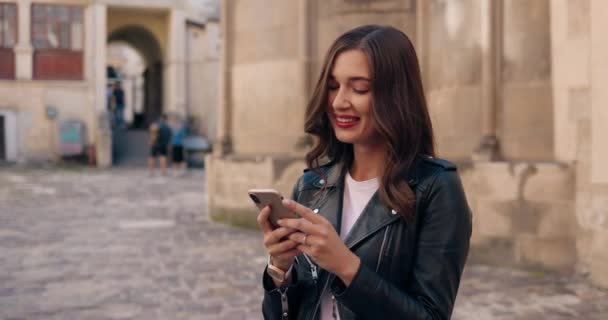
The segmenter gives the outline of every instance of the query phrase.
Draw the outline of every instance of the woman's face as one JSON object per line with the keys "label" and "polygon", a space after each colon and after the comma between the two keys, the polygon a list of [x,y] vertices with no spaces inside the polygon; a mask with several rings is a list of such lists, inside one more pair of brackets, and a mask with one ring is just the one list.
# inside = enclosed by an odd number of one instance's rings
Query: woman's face
{"label": "woman's face", "polygon": [[371,73],[366,54],[359,50],[352,49],[341,53],[335,58],[328,83],[328,108],[327,113],[339,141],[356,145],[374,145],[379,143],[380,137],[375,127],[372,115]]}

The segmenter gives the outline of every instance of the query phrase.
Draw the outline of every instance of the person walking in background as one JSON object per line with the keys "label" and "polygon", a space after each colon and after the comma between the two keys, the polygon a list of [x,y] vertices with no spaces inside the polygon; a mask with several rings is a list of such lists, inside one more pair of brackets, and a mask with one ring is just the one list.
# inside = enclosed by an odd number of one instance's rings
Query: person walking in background
{"label": "person walking in background", "polygon": [[177,172],[181,172],[181,174],[186,174],[186,164],[184,158],[184,150],[183,141],[187,133],[187,127],[185,122],[176,121],[176,124],[174,132],[171,143],[172,147],[171,153],[172,157],[172,164],[177,170]]}
{"label": "person walking in background", "polygon": [[149,128],[150,134],[149,145],[150,143],[150,156],[148,160],[149,175],[153,177],[156,159],[158,158],[159,168],[162,175],[166,175],[167,169],[167,161],[168,149],[172,134],[172,131],[167,122],[167,115],[163,114],[157,123],[152,123]]}
{"label": "person walking in background", "polygon": [[148,160],[149,176],[153,176],[155,167],[155,158],[159,155],[156,149],[156,142],[158,138],[159,130],[158,123],[155,122],[150,124],[148,129],[149,133],[148,146],[149,144],[150,154]]}
{"label": "person walking in background", "polygon": [[124,124],[125,94],[123,89],[122,89],[120,81],[117,81],[114,85],[113,96],[114,104],[114,108],[115,122],[117,127],[122,128]]}
{"label": "person walking in background", "polygon": [[114,128],[116,124],[115,121],[116,121],[115,117],[114,106],[114,93],[113,89],[114,85],[113,86],[112,82],[108,81],[105,93],[107,114],[108,116],[108,120],[110,124],[111,128]]}
{"label": "person walking in background", "polygon": [[108,83],[106,89],[106,107],[108,112],[112,112],[114,108],[113,109],[114,98],[113,85],[110,83]]}

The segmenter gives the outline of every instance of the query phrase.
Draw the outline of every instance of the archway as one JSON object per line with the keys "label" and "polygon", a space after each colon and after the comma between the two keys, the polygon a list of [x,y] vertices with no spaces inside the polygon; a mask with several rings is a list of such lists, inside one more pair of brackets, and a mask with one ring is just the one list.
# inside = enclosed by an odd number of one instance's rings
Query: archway
{"label": "archway", "polygon": [[[115,125],[113,132],[113,165],[133,165],[138,166],[145,165],[148,154],[148,135],[146,130],[149,124],[159,118],[163,111],[163,73],[162,50],[158,40],[155,35],[143,26],[135,25],[127,25],[112,31],[108,37],[108,83],[119,81],[129,87],[123,89],[125,96],[124,118],[126,122],[124,127]],[[121,67],[122,59],[124,63]]]}
{"label": "archway", "polygon": [[[120,41],[114,41],[107,45],[106,64],[107,62],[107,78],[108,88],[111,88],[120,82],[123,94],[124,106],[123,115],[125,126],[132,129],[140,129],[145,127],[144,117],[145,113],[144,104],[144,93],[145,83],[143,75],[145,68],[145,61],[139,52],[128,43]],[[107,108],[113,108],[112,102],[109,98]]]}
{"label": "archway", "polygon": [[130,25],[118,29],[112,32],[108,37],[108,45],[118,42],[127,44],[136,50],[144,60],[143,83],[144,92],[143,97],[143,109],[140,115],[135,115],[142,117],[141,123],[135,123],[136,126],[145,127],[152,121],[156,121],[163,111],[162,101],[163,83],[162,51],[159,43],[155,36],[144,27],[136,25]]}

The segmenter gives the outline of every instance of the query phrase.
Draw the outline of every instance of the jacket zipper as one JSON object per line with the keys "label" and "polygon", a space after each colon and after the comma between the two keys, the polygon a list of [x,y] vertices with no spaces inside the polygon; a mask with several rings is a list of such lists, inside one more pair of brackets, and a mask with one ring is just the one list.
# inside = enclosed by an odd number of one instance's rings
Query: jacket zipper
{"label": "jacket zipper", "polygon": [[[388,225],[385,231],[382,242],[378,259],[378,263],[376,268],[376,272],[378,272],[382,259],[384,250],[388,236],[388,234],[390,229],[390,225]],[[331,274],[330,274],[324,285],[319,298],[315,307],[315,309],[311,320],[314,320],[319,309],[323,295],[329,283],[333,278]],[[339,306],[339,302],[335,301],[336,305],[336,309],[339,319],[342,319]],[[311,267],[315,265],[309,261],[307,255],[304,255],[307,259]],[[316,273],[312,275],[314,279],[314,276]]]}
{"label": "jacket zipper", "polygon": [[335,308],[337,315],[337,319],[342,319],[340,311],[340,306],[338,302],[332,294],[332,298],[334,305],[335,303]]}
{"label": "jacket zipper", "polygon": [[284,320],[288,320],[289,316],[289,311],[287,293],[287,287],[282,287],[278,289],[281,297],[281,306],[282,310],[281,319]]}
{"label": "jacket zipper", "polygon": [[386,242],[388,235],[388,233],[390,229],[390,225],[388,225],[385,231],[379,254],[378,259],[376,270],[376,272],[378,272],[380,267],[384,251]]}
{"label": "jacket zipper", "polygon": [[310,269],[313,281],[316,285],[318,278],[317,266],[310,260],[310,258],[305,254],[303,254],[303,255],[309,264],[310,265]]}
{"label": "jacket zipper", "polygon": [[317,319],[315,318],[317,313],[317,312],[319,309],[323,295],[325,291],[326,290],[330,280],[332,278],[330,274],[326,280],[318,300],[315,307],[313,315],[311,319],[312,320]]}
{"label": "jacket zipper", "polygon": [[[314,320],[319,309],[321,303],[322,297],[332,277],[330,273],[324,284],[320,295],[315,307],[311,320]],[[318,208],[322,206],[328,199],[327,194],[330,190],[325,190],[324,194],[316,199],[310,206],[312,208]],[[316,284],[318,279],[317,266],[310,260],[305,253],[304,256],[311,267],[311,272],[314,283]],[[339,315],[339,309],[338,312]]]}
{"label": "jacket zipper", "polygon": [[[289,314],[289,310],[287,293],[288,287],[286,286],[282,286],[278,288],[280,295],[282,312],[281,313],[281,320],[288,320]],[[304,256],[311,267],[311,271],[313,280],[316,285],[318,277],[317,270],[317,266],[311,262],[309,258],[305,254]],[[295,259],[295,263],[299,265],[299,261],[296,255]]]}

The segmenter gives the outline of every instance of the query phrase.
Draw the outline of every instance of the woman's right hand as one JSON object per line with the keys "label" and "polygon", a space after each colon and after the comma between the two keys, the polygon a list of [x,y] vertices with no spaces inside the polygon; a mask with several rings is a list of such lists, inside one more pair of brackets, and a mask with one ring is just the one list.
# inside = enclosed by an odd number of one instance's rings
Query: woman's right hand
{"label": "woman's right hand", "polygon": [[272,264],[284,271],[286,271],[292,266],[294,259],[301,252],[296,248],[301,244],[286,237],[297,231],[296,229],[281,227],[274,229],[268,219],[272,209],[266,205],[260,212],[257,218],[258,224],[263,233],[264,237],[263,243],[266,248],[268,253],[272,258]]}

